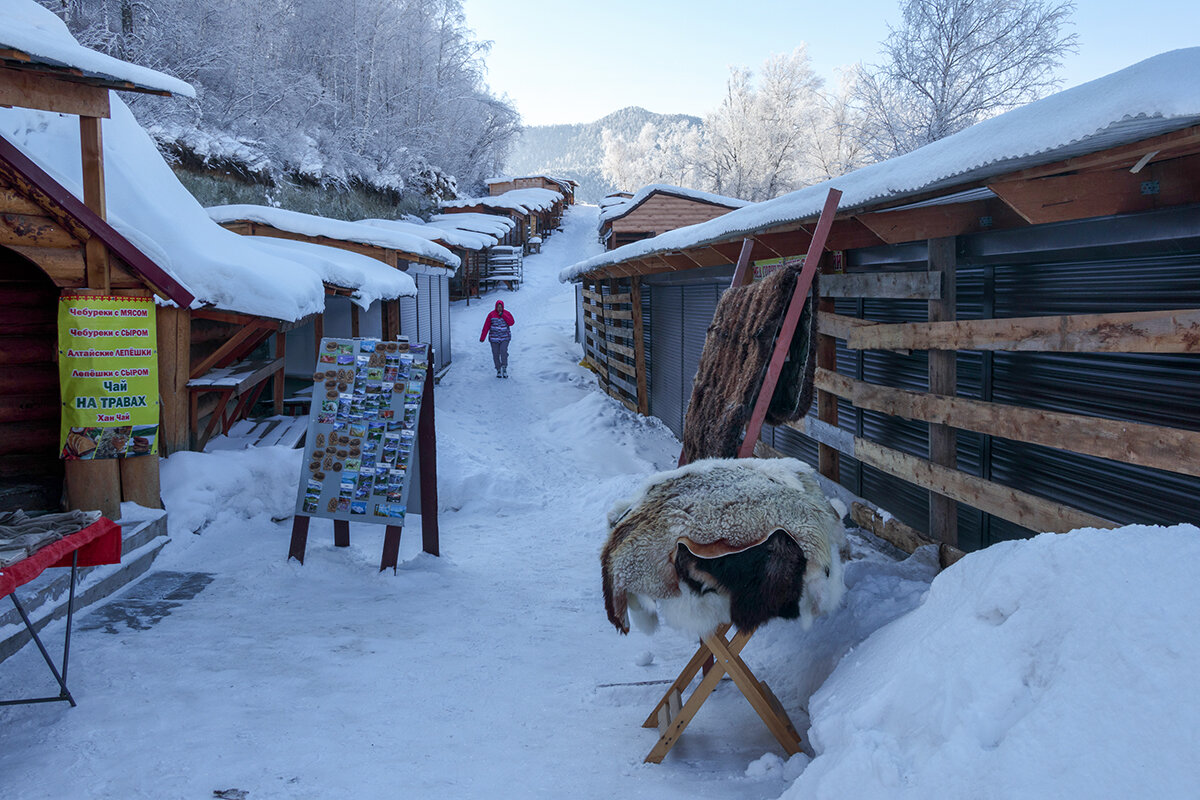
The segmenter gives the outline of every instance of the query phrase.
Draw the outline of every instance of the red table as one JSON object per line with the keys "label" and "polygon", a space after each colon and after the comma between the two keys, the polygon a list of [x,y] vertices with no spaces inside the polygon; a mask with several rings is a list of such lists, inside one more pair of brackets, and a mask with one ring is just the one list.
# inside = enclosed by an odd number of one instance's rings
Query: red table
{"label": "red table", "polygon": [[[102,517],[94,523],[44,547],[22,560],[0,570],[0,597],[10,596],[29,632],[60,687],[59,696],[12,700],[0,700],[0,705],[62,701],[68,701],[72,707],[76,704],[66,684],[75,589],[78,567],[120,563],[122,546],[121,527],[108,519]],[[17,588],[33,580],[45,570],[54,567],[71,567],[71,574],[61,674],[37,634],[15,592]]]}

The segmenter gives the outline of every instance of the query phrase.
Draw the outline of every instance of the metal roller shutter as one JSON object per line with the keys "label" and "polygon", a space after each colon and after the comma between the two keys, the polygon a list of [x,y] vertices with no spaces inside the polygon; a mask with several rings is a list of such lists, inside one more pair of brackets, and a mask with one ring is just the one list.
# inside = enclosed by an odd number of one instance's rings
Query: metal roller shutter
{"label": "metal roller shutter", "polygon": [[680,286],[654,285],[653,290],[653,302],[649,316],[655,335],[651,341],[650,358],[655,367],[650,376],[651,413],[663,421],[677,437],[682,438],[683,413],[683,292]]}

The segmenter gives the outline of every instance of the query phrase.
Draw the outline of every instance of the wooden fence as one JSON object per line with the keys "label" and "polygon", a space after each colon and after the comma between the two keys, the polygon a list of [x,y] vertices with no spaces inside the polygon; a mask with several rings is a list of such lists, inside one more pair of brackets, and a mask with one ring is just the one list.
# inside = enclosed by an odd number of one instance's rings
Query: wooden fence
{"label": "wooden fence", "polygon": [[626,279],[585,281],[583,285],[584,363],[597,374],[601,389],[635,413],[647,414],[649,407],[641,309],[640,280]]}

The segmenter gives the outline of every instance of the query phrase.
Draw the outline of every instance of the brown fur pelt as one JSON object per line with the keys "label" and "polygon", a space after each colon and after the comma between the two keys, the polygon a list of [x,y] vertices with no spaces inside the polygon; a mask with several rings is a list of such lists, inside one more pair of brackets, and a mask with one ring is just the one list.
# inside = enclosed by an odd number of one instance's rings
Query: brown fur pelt
{"label": "brown fur pelt", "polygon": [[628,632],[630,612],[643,629],[652,629],[660,612],[673,627],[703,636],[725,621],[750,629],[774,617],[811,619],[837,605],[842,589],[841,557],[844,535],[840,519],[818,485],[812,467],[794,459],[705,459],[652,477],[636,495],[613,506],[608,515],[609,537],[601,555],[604,598],[608,619],[622,632]]}
{"label": "brown fur pelt", "polygon": [[[743,440],[745,428],[757,399],[801,268],[794,266],[779,269],[760,282],[726,291],[721,297],[706,338],[685,419],[683,441],[683,463],[709,457],[734,458]],[[789,346],[789,352],[766,415],[766,424],[775,425],[804,416],[812,402],[815,363],[817,279],[815,275],[812,290]]]}

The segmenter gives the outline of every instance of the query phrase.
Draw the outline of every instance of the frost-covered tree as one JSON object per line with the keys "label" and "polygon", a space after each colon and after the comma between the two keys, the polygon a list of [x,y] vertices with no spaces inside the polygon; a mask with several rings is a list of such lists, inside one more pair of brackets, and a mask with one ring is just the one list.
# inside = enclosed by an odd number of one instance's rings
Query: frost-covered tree
{"label": "frost-covered tree", "polygon": [[41,0],[62,16],[83,44],[182,77],[198,88],[194,104],[139,97],[132,103],[136,115],[162,141],[199,158],[292,181],[372,187],[427,196],[483,189],[483,179],[495,175],[519,129],[519,118],[509,102],[491,94],[484,81],[483,57],[489,48],[466,27],[461,0],[65,0]]}
{"label": "frost-covered tree", "polygon": [[980,120],[1041,97],[1061,83],[1055,75],[1064,55],[1076,47],[1077,35],[1068,31],[1075,4],[1070,0],[902,0],[903,23],[891,30],[882,47],[882,63],[862,68],[855,99],[864,116],[862,130],[874,157],[882,158],[907,152],[967,128]]}
{"label": "frost-covered tree", "polygon": [[603,177],[616,186],[631,191],[652,183],[664,183],[696,189],[700,179],[698,168],[702,153],[701,133],[696,126],[683,122],[674,122],[663,127],[647,121],[633,139],[608,128],[601,130],[601,168]]}
{"label": "frost-covered tree", "polygon": [[725,98],[718,109],[706,117],[707,155],[704,168],[712,192],[755,201],[768,199],[812,182],[806,150],[820,104],[821,79],[813,72],[805,46],[801,45],[789,55],[774,55],[764,63],[759,83],[755,87],[752,72],[742,66],[731,69]]}

